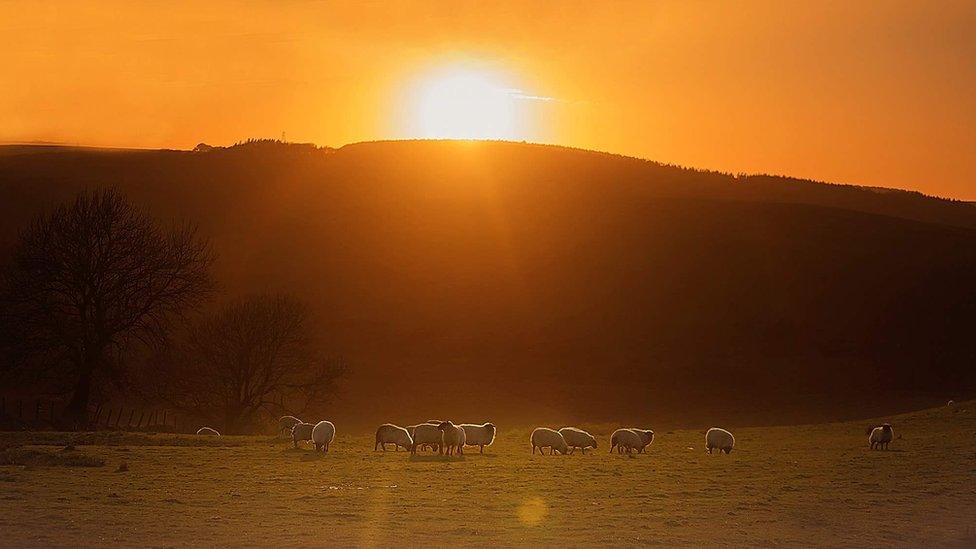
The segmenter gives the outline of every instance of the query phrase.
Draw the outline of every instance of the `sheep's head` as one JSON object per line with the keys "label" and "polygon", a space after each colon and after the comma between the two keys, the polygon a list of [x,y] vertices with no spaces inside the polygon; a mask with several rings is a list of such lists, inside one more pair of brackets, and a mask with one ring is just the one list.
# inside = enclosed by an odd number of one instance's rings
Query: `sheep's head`
{"label": "sheep's head", "polygon": [[443,431],[447,429],[451,428],[455,425],[450,421],[443,421],[445,422],[441,422],[438,426],[438,430],[439,429]]}
{"label": "sheep's head", "polygon": [[890,432],[892,431],[892,427],[890,424],[886,423],[882,425],[882,430],[885,432]]}
{"label": "sheep's head", "polygon": [[598,448],[598,444],[596,438],[591,436],[590,439],[591,443],[593,448]]}

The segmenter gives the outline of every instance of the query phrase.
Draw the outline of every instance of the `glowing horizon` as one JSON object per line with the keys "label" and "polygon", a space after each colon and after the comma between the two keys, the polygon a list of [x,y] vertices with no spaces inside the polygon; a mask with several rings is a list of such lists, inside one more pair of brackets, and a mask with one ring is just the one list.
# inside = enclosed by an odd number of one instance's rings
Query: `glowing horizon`
{"label": "glowing horizon", "polygon": [[909,189],[940,196],[975,200],[976,122],[975,6],[970,2],[947,0],[934,10],[925,3],[903,0],[793,6],[773,0],[714,3],[706,10],[693,3],[620,2],[612,7],[584,3],[569,9],[519,0],[444,9],[434,4],[398,1],[382,5],[305,3],[239,5],[228,0],[167,6],[110,0],[96,4],[57,2],[42,5],[18,0],[0,3],[0,30],[8,41],[0,57],[0,142],[49,142],[95,146],[190,149],[200,141],[221,146],[252,137],[277,137],[332,146],[365,141],[418,138],[503,139],[579,147],[728,172],[773,173],[820,180]]}

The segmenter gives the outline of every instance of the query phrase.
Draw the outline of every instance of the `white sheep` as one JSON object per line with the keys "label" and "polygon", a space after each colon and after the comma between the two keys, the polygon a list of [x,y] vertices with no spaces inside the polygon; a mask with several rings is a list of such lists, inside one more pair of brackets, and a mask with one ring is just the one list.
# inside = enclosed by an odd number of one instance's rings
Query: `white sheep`
{"label": "white sheep", "polygon": [[319,421],[314,427],[311,433],[311,439],[315,447],[316,451],[321,450],[326,453],[328,452],[329,446],[334,439],[336,430],[334,424],[328,421]]}
{"label": "white sheep", "polygon": [[890,443],[893,439],[893,431],[891,425],[886,423],[881,426],[874,428],[869,437],[869,441],[871,449],[883,449],[887,450]]}
{"label": "white sheep", "polygon": [[290,432],[294,425],[304,422],[301,420],[293,416],[286,415],[279,418],[278,423],[278,434],[280,435],[286,432]]}
{"label": "white sheep", "polygon": [[463,454],[463,447],[465,439],[465,433],[463,429],[450,421],[446,421],[441,423],[438,427],[443,433],[443,442],[447,455],[452,455],[456,453]]}
{"label": "white sheep", "polygon": [[647,438],[644,434],[644,431],[627,428],[621,428],[613,432],[611,436],[611,441],[610,454],[616,448],[618,453],[623,453],[625,450],[629,455],[635,450],[639,452],[646,444]]}
{"label": "white sheep", "polygon": [[532,445],[532,453],[535,453],[536,448],[539,448],[540,454],[544,455],[543,447],[550,447],[550,455],[554,455],[554,451],[564,455],[568,453],[568,447],[565,439],[558,431],[548,428],[540,427],[533,430],[530,437],[530,441]]}
{"label": "white sheep", "polygon": [[399,451],[399,447],[404,447],[408,451],[413,443],[410,433],[407,429],[393,424],[383,424],[377,429],[374,447],[374,452],[379,448],[386,452],[385,445],[392,442],[395,446],[395,451]]}
{"label": "white sheep", "polygon": [[574,427],[564,427],[558,431],[563,437],[570,449],[569,453],[572,454],[578,447],[585,456],[585,448],[598,448],[596,439],[592,435],[585,431]]}
{"label": "white sheep", "polygon": [[646,447],[652,443],[654,439],[654,430],[633,428],[631,430],[635,431],[642,437],[643,445],[639,450],[638,453],[645,453]]}
{"label": "white sheep", "polygon": [[723,451],[727,454],[731,453],[735,443],[734,436],[727,430],[713,427],[706,432],[705,439],[705,445],[708,453],[711,454],[713,449]]}
{"label": "white sheep", "polygon": [[195,433],[198,435],[216,436],[220,436],[220,433],[216,430],[212,428],[208,427],[202,427]]}
{"label": "white sheep", "polygon": [[312,432],[315,426],[314,424],[306,423],[298,423],[293,426],[291,431],[294,447],[298,449],[298,441],[308,441],[312,440]]}
{"label": "white sheep", "polygon": [[[415,439],[415,434],[416,428],[420,425],[431,425],[438,426],[441,422],[426,422],[414,425],[411,425],[406,427],[411,437],[411,439]],[[427,450],[432,449],[432,445],[429,443],[419,444],[418,447],[419,450]]]}
{"label": "white sheep", "polygon": [[444,443],[443,437],[444,432],[436,425],[425,423],[413,426],[413,443],[410,448],[412,454],[416,454],[417,449],[428,445],[432,448],[436,445],[439,454],[443,455]]}
{"label": "white sheep", "polygon": [[496,426],[489,422],[481,425],[473,424],[461,424],[460,427],[464,429],[466,438],[465,445],[480,446],[480,453],[484,454],[484,447],[489,446],[493,443],[496,433]]}

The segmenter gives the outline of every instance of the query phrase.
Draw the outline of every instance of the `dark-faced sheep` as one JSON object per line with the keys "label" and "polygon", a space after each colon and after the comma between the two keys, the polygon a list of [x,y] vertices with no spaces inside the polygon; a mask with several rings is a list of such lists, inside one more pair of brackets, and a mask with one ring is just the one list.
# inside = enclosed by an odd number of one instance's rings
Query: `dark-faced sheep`
{"label": "dark-faced sheep", "polygon": [[887,450],[890,443],[893,439],[893,431],[891,425],[886,423],[881,426],[874,428],[869,437],[870,449],[882,449]]}

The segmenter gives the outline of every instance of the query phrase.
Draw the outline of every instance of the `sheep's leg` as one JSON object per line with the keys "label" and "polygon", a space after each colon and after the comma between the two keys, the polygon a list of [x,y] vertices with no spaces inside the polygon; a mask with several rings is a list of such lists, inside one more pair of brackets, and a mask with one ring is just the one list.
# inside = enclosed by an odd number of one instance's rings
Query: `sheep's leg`
{"label": "sheep's leg", "polygon": [[484,445],[480,445],[480,453],[483,454],[484,452]]}

